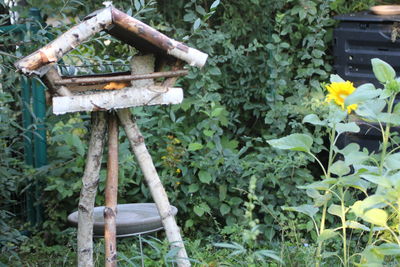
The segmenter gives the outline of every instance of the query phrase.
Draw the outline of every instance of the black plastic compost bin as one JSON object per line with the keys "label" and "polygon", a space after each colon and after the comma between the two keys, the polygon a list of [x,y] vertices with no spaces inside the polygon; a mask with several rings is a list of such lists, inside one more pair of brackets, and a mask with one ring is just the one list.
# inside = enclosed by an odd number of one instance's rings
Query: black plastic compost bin
{"label": "black plastic compost bin", "polygon": [[[378,87],[382,87],[373,74],[371,63],[371,58],[379,58],[387,62],[393,66],[399,76],[400,72],[400,15],[390,16],[381,16],[372,14],[369,12],[361,12],[350,14],[337,16],[334,18],[340,22],[334,31],[334,42],[333,46],[334,62],[334,68],[336,73],[346,80],[352,81],[355,86],[365,83],[372,83]],[[339,146],[343,147],[350,143],[357,143],[362,147],[366,147],[370,151],[378,151],[381,139],[381,135],[377,124],[369,124],[358,121],[361,130],[358,134],[350,133],[345,134],[339,141]],[[394,128],[393,130],[398,131],[399,129]]]}
{"label": "black plastic compost bin", "polygon": [[[343,79],[352,81],[357,85],[364,83],[371,82],[378,86],[379,84],[372,73],[371,58],[379,58],[391,64],[398,73],[400,73],[400,15],[394,16],[380,16],[371,14],[366,12],[352,14],[336,16],[335,19],[339,21],[339,24],[334,31],[334,45],[333,49],[334,55],[334,66],[335,70]],[[399,31],[397,35],[393,32]]]}

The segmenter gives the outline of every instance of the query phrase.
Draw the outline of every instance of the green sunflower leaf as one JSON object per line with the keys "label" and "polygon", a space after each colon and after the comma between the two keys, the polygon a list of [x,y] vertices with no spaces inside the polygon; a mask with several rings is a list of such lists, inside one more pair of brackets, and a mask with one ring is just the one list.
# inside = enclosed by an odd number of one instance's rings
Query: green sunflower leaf
{"label": "green sunflower leaf", "polygon": [[362,85],[358,87],[357,88],[353,93],[346,97],[345,102],[345,106],[348,106],[353,104],[357,104],[373,99],[377,97],[381,94],[382,90],[378,89],[376,89],[374,85],[370,83],[368,83]]}
{"label": "green sunflower leaf", "polygon": [[385,83],[394,79],[395,79],[396,75],[396,73],[394,69],[387,63],[384,61],[377,58],[373,58],[371,61],[373,70],[374,73],[376,78],[382,83]]}
{"label": "green sunflower leaf", "polygon": [[311,147],[313,143],[313,139],[309,135],[303,134],[292,134],[290,135],[282,138],[269,140],[267,141],[272,147],[280,149],[296,151],[310,152]]}

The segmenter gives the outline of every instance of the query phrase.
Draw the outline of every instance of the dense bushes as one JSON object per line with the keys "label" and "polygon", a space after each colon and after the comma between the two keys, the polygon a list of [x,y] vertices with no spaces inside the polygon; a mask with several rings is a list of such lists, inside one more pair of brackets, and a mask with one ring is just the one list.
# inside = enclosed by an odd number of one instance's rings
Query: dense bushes
{"label": "dense bushes", "polygon": [[[375,2],[368,0],[345,4],[340,0],[225,1],[220,3],[203,0],[179,1],[136,1],[114,1],[115,6],[137,16],[169,35],[186,42],[210,55],[207,66],[203,70],[192,69],[187,77],[178,81],[185,90],[185,101],[180,105],[165,107],[149,107],[133,109],[171,200],[180,209],[179,220],[187,234],[192,232],[187,229],[199,229],[203,232],[215,233],[225,227],[223,233],[232,233],[235,223],[246,222],[244,204],[247,200],[247,193],[250,177],[256,177],[255,194],[259,197],[251,211],[264,229],[265,238],[272,238],[280,231],[291,231],[294,218],[287,218],[280,210],[281,205],[297,205],[304,196],[296,187],[312,180],[313,167],[309,157],[275,150],[267,146],[265,140],[294,132],[309,132],[299,120],[309,111],[318,112],[323,93],[320,84],[332,72],[330,44],[334,21],[331,16],[338,12],[358,11]],[[36,179],[40,179],[45,186],[40,198],[45,207],[46,220],[44,226],[52,234],[57,234],[66,227],[66,215],[76,209],[88,132],[88,114],[76,114],[58,117],[48,116],[49,165],[31,175]],[[1,176],[2,183],[20,176],[19,183],[29,184],[21,164],[22,132],[16,125],[20,108],[18,94],[19,86],[11,63],[15,60],[13,55],[22,56],[47,42],[50,36],[55,36],[72,25],[66,24],[57,28],[45,27],[35,35],[27,33],[22,39],[21,51],[1,53],[1,77],[3,82],[1,107],[15,112],[1,113],[2,137],[1,167],[8,171]],[[126,63],[134,50],[116,42],[108,46],[103,43],[108,37],[101,33],[96,40],[80,47],[65,59],[65,63],[90,64],[101,63],[99,69],[114,70],[106,64],[116,59]],[[120,203],[151,201],[148,190],[142,183],[141,175],[131,154],[125,135],[120,135]],[[74,1],[61,8],[59,3],[34,2],[45,14],[53,15],[55,10],[61,10],[57,17],[70,16],[73,23],[77,14],[81,17],[100,7],[96,4]],[[317,127],[312,134],[316,137],[313,152],[320,152],[323,142],[322,134]],[[105,174],[102,170],[100,190],[96,203],[102,205]],[[10,188],[11,198],[21,198],[20,188]],[[311,229],[310,225],[298,222],[297,229]],[[26,7],[20,7],[21,16],[26,16]],[[19,166],[10,168],[10,160]],[[73,68],[65,68],[65,71],[78,71]],[[6,37],[0,36],[3,44]],[[7,152],[12,147],[16,152]],[[34,41],[35,45],[27,44]]]}

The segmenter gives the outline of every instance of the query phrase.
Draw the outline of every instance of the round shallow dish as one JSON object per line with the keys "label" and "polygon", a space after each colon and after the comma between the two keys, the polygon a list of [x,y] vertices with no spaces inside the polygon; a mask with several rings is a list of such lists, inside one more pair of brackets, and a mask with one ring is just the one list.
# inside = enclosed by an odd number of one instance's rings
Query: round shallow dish
{"label": "round shallow dish", "polygon": [[374,6],[369,9],[375,14],[380,15],[399,15],[400,13],[400,5],[377,5],[379,6]]}
{"label": "round shallow dish", "polygon": [[[133,204],[123,204],[117,205],[117,214],[116,219],[117,233],[117,237],[122,237],[129,236],[157,231],[163,228],[160,216],[156,207],[155,203],[137,203]],[[103,216],[104,206],[94,207],[94,222],[93,233],[95,237],[100,237],[104,236],[104,218]],[[78,222],[78,212],[76,211],[68,216],[68,220],[72,225],[77,226]],[[171,206],[173,215],[177,215],[177,207]]]}

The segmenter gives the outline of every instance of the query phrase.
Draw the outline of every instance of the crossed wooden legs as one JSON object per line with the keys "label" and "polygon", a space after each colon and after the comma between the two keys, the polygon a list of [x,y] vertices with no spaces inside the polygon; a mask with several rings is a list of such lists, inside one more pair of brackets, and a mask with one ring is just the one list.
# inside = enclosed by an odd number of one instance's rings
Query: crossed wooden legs
{"label": "crossed wooden legs", "polygon": [[[78,209],[78,267],[93,267],[93,214],[94,202],[99,178],[99,174],[104,144],[106,125],[106,116],[105,112],[92,112],[92,129],[84,174],[82,179],[83,183]],[[155,168],[151,157],[145,145],[143,136],[135,122],[131,117],[130,109],[122,109],[117,112],[119,120],[125,131],[130,144],[144,175],[145,180],[149,188],[162,220],[163,225],[168,239],[172,247],[178,247],[180,248],[177,254],[177,262],[179,267],[186,267],[190,265],[180,232],[173,215],[167,195]],[[116,251],[115,222],[117,198],[118,172],[118,125],[116,116],[113,114],[108,118],[109,130],[109,153],[106,189],[105,228],[106,266],[116,266]]]}

